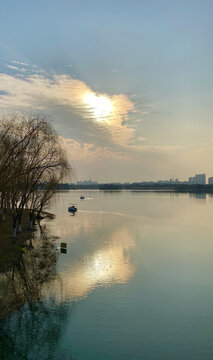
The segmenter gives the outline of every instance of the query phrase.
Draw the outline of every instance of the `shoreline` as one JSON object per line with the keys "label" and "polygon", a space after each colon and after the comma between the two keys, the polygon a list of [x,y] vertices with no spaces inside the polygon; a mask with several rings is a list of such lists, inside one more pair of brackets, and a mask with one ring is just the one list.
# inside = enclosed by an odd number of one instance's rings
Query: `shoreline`
{"label": "shoreline", "polygon": [[127,191],[160,192],[188,193],[208,193],[213,194],[213,185],[200,185],[178,184],[155,184],[145,185],[137,183],[129,184],[128,185],[124,184],[110,184],[86,185],[75,185],[61,184],[57,191],[64,191],[74,190],[79,191],[89,190],[108,191]]}

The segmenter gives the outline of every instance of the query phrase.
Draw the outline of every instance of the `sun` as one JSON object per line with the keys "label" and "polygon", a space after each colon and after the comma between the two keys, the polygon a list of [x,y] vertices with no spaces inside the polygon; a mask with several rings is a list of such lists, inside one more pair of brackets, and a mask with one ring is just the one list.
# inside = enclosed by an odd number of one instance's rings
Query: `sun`
{"label": "sun", "polygon": [[112,102],[111,102],[110,98],[109,98],[105,96],[98,96],[93,93],[89,93],[84,96],[84,102],[92,114],[96,121],[100,121],[107,120],[108,116],[109,117],[113,110]]}

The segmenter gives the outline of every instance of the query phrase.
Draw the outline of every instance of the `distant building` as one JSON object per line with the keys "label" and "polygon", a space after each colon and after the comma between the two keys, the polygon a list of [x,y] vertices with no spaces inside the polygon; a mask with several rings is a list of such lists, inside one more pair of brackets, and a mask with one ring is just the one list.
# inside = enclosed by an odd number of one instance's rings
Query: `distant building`
{"label": "distant building", "polygon": [[78,182],[75,184],[80,185],[85,185],[83,186],[90,185],[95,185],[99,184],[95,181],[92,181],[91,178],[91,176],[89,180],[76,181]]}
{"label": "distant building", "polygon": [[213,184],[213,177],[209,177],[208,180],[208,184]]}
{"label": "distant building", "polygon": [[193,177],[189,177],[189,184],[196,184],[205,185],[206,183],[206,174],[197,174]]}
{"label": "distant building", "polygon": [[205,185],[206,183],[206,174],[196,174],[194,178],[194,184],[200,184]]}
{"label": "distant building", "polygon": [[189,177],[189,184],[194,184],[194,177]]}
{"label": "distant building", "polygon": [[[175,178],[169,178],[169,180],[160,180],[156,181],[156,183],[161,184],[179,184],[180,182],[178,178],[173,179]],[[151,182],[150,183],[151,185]]]}

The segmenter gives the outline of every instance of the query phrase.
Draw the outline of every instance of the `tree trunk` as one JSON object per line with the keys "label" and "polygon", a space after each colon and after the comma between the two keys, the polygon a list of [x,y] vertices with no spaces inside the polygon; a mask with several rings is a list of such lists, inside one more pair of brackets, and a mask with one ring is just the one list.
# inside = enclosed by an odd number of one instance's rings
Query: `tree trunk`
{"label": "tree trunk", "polygon": [[15,238],[16,236],[16,228],[17,216],[13,215],[13,226],[12,237]]}
{"label": "tree trunk", "polygon": [[0,213],[0,220],[3,221],[5,220],[5,206],[4,201],[4,197],[2,194],[1,198]]}
{"label": "tree trunk", "polygon": [[40,232],[41,239],[43,236],[43,230],[41,225],[40,220],[38,220],[38,224]]}
{"label": "tree trunk", "polygon": [[18,221],[18,231],[16,232],[21,233],[22,229],[21,220],[22,220],[22,216],[20,215],[19,214]]}
{"label": "tree trunk", "polygon": [[29,242],[30,240],[29,248],[33,248],[32,239],[32,237],[30,237]]}
{"label": "tree trunk", "polygon": [[31,230],[32,232],[33,228],[33,214],[31,213],[29,213],[29,223],[28,230]]}
{"label": "tree trunk", "polygon": [[33,213],[32,221],[34,227],[36,224],[36,222],[34,214]]}
{"label": "tree trunk", "polygon": [[3,208],[1,208],[0,211],[0,221],[5,221],[5,213]]}
{"label": "tree trunk", "polygon": [[13,227],[12,236],[14,238],[16,238],[16,228]]}

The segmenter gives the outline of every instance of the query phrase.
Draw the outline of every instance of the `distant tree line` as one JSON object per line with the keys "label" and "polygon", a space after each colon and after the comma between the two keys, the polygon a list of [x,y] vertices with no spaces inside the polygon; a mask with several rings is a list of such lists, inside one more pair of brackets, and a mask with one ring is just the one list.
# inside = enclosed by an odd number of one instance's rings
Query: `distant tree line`
{"label": "distant tree line", "polygon": [[57,188],[60,190],[76,190],[80,189],[85,190],[93,190],[93,189],[105,191],[119,191],[123,190],[138,191],[142,190],[145,191],[171,191],[176,192],[199,193],[213,193],[213,184],[200,185],[202,184],[169,184],[147,183],[139,183],[118,183],[90,184],[85,185],[79,184],[62,184]]}
{"label": "distant tree line", "polygon": [[37,115],[24,116],[0,120],[0,220],[4,221],[5,215],[10,215],[12,218],[12,234],[14,238],[17,231],[22,232],[22,225],[23,213],[27,210],[29,217],[29,229],[32,229],[33,223],[35,219],[40,217],[42,212],[47,208],[56,191],[58,185],[69,174],[70,170],[69,164],[65,153],[62,147],[57,134],[48,120],[46,116]]}

